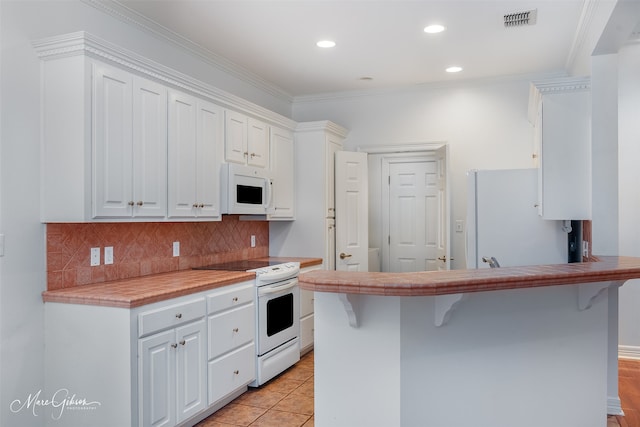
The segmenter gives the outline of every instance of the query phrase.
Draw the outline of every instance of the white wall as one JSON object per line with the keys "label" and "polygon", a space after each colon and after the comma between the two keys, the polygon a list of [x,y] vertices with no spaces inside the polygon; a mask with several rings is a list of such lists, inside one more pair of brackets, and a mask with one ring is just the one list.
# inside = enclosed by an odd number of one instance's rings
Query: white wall
{"label": "white wall", "polygon": [[6,235],[5,256],[0,259],[0,426],[41,426],[45,422],[42,415],[37,417],[28,409],[13,414],[9,409],[10,402],[16,399],[23,400],[43,389],[43,366],[44,330],[42,292],[46,288],[44,226],[39,223],[40,101],[40,63],[31,45],[32,40],[83,30],[226,91],[284,115],[290,115],[290,103],[274,97],[217,69],[186,51],[124,23],[81,1],[0,1],[0,41],[1,45],[0,88],[2,96],[0,100],[0,232]]}
{"label": "white wall", "polygon": [[[527,113],[530,78],[521,78],[435,86],[414,87],[409,90],[366,95],[358,94],[344,94],[335,98],[301,100],[294,103],[293,119],[298,121],[331,120],[350,130],[345,143],[345,149],[354,150],[361,146],[381,146],[444,141],[450,145],[450,164],[452,223],[466,218],[466,172],[470,169],[503,169],[532,167],[533,128],[527,119]],[[465,268],[464,234],[451,230],[452,268]]]}
{"label": "white wall", "polygon": [[[618,102],[618,126],[619,198],[619,254],[627,256],[640,256],[640,197],[638,186],[640,182],[640,120],[640,78],[640,42],[621,48],[618,55]],[[619,312],[620,316],[619,333],[619,342],[623,349],[632,355],[640,357],[640,280],[628,281],[619,291]]]}

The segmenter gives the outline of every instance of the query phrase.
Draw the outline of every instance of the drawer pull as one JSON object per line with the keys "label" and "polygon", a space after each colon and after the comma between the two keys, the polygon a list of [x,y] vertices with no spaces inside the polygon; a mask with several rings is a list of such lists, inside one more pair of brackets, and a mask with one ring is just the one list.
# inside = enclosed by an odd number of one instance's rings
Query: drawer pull
{"label": "drawer pull", "polygon": [[234,373],[235,375],[239,375],[239,370],[235,370]]}
{"label": "drawer pull", "polygon": [[179,313],[174,316],[179,319],[183,318],[182,317],[182,314],[180,313]]}
{"label": "drawer pull", "polygon": [[176,347],[177,349],[177,344],[175,343],[170,345],[172,346],[171,347],[175,349]]}
{"label": "drawer pull", "polygon": [[234,328],[233,331],[234,333],[238,333],[239,332],[239,328]]}
{"label": "drawer pull", "polygon": [[179,343],[184,346],[186,343],[186,341],[185,340],[181,340]]}
{"label": "drawer pull", "polygon": [[233,297],[233,302],[238,302],[238,297]]}

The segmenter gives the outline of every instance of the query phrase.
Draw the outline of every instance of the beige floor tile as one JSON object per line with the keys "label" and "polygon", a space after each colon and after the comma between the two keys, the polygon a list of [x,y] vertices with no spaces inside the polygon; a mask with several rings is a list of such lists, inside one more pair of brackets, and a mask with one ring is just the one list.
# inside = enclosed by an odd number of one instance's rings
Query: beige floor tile
{"label": "beige floor tile", "polygon": [[305,381],[310,378],[314,375],[313,369],[306,368],[298,365],[295,365],[287,370],[286,372],[282,374],[283,378],[296,380]]}
{"label": "beige floor tile", "polygon": [[263,387],[264,388],[251,389],[233,401],[234,403],[268,409],[275,405],[284,398],[288,394],[274,391]]}
{"label": "beige floor tile", "polygon": [[235,426],[248,426],[266,412],[266,409],[232,403],[230,403],[215,413],[206,420],[213,422],[226,423]]}
{"label": "beige floor tile", "polygon": [[307,415],[298,414],[274,410],[270,410],[253,423],[250,427],[300,427],[306,423],[310,417]]}
{"label": "beige floor tile", "polygon": [[274,392],[288,394],[295,390],[297,388],[305,382],[301,380],[289,379],[283,376],[280,376],[273,379],[266,384],[261,387],[270,391],[270,392]]}
{"label": "beige floor tile", "polygon": [[314,412],[314,398],[300,395],[291,394],[280,401],[273,409],[283,411],[294,413],[307,415],[311,416]]}
{"label": "beige floor tile", "polygon": [[295,395],[300,395],[313,398],[314,396],[314,382],[313,378],[311,378],[306,381],[299,387],[290,394]]}

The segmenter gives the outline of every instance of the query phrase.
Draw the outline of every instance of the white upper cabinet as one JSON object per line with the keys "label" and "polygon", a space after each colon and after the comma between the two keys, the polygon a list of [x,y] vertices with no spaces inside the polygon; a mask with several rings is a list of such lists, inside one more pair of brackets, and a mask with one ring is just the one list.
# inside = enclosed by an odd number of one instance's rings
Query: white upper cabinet
{"label": "white upper cabinet", "polygon": [[534,166],[539,167],[538,194],[537,206],[540,214],[544,219],[555,220],[586,220],[591,218],[591,159],[590,84],[588,78],[564,78],[532,83],[529,110],[529,117],[534,126]]}
{"label": "white upper cabinet", "polygon": [[274,220],[291,220],[295,219],[294,199],[294,183],[295,179],[294,170],[294,141],[292,132],[281,128],[271,127],[270,147],[271,151],[270,158],[270,170],[272,178],[272,203],[273,213],[269,215],[269,219]]}
{"label": "white upper cabinet", "polygon": [[[33,45],[42,65],[41,222],[169,221],[178,218],[184,221],[203,221],[220,220],[220,169],[223,161],[270,169],[270,124],[286,129],[296,128],[292,120],[241,99],[85,32],[78,32],[34,41]],[[278,207],[286,206],[283,216],[292,217],[292,207],[287,196],[289,188],[279,191]],[[277,167],[286,171],[285,155],[278,154]],[[279,177],[284,186],[292,184]]]}
{"label": "white upper cabinet", "polygon": [[132,217],[163,218],[166,214],[166,152],[167,140],[166,89],[161,85],[102,64],[93,64],[93,150],[94,166],[93,218]]}
{"label": "white upper cabinet", "polygon": [[193,217],[213,219],[221,219],[219,200],[219,163],[216,156],[217,148],[222,142],[222,109],[211,103],[177,91],[169,91],[169,159],[168,178],[169,218],[186,218]]}
{"label": "white upper cabinet", "polygon": [[225,161],[258,167],[265,168],[269,165],[269,126],[261,121],[248,117],[238,112],[227,110],[225,113]]}

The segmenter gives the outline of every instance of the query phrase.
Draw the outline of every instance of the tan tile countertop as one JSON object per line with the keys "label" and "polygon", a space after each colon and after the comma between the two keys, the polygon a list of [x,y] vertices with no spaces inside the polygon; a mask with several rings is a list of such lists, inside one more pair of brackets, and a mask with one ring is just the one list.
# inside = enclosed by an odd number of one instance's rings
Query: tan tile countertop
{"label": "tan tile countertop", "polygon": [[[120,280],[110,282],[72,287],[43,292],[43,302],[95,305],[128,308],[132,308],[156,302],[254,279],[255,273],[231,271],[211,270],[182,270],[177,271]],[[285,262],[300,262],[302,268],[322,264],[322,259],[318,258],[284,257],[264,257],[255,260],[263,260]]]}
{"label": "tan tile countertop", "polygon": [[255,273],[227,271],[199,270],[183,270],[104,283],[78,286],[43,292],[43,302],[53,302],[132,308],[164,300],[178,297],[223,286],[255,279]]}
{"label": "tan tile countertop", "polygon": [[299,278],[300,289],[322,292],[392,296],[430,296],[474,292],[562,285],[610,281],[623,281],[640,278],[640,258],[630,257],[599,257],[599,261],[595,262],[486,269],[455,270],[424,272],[398,273],[348,272],[319,270],[302,274]]}

